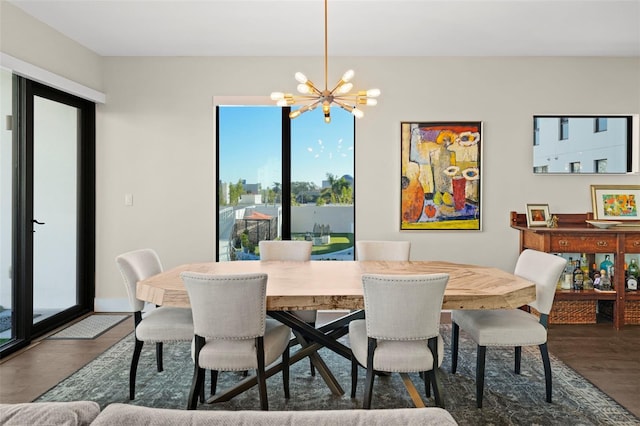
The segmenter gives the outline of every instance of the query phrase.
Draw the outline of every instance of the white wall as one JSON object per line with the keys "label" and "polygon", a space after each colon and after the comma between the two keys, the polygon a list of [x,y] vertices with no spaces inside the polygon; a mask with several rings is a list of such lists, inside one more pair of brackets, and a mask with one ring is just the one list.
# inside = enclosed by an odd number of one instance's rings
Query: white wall
{"label": "white wall", "polygon": [[[509,228],[509,210],[523,211],[527,203],[549,203],[552,213],[574,213],[591,211],[589,184],[639,184],[639,176],[534,176],[532,172],[532,115],[537,114],[599,114],[640,113],[640,58],[329,58],[329,80],[337,79],[347,67],[356,69],[355,87],[379,87],[383,92],[378,106],[366,109],[364,118],[356,123],[356,231],[358,239],[407,239],[412,241],[412,258],[447,260],[481,264],[512,270],[518,251],[518,233]],[[303,70],[312,80],[322,81],[323,58],[155,58],[103,57],[101,90],[107,94],[107,103],[98,107],[97,128],[97,205],[96,296],[100,306],[108,306],[110,300],[125,300],[125,291],[112,259],[121,252],[141,247],[153,247],[158,251],[166,268],[187,262],[209,261],[214,258],[215,216],[213,96],[267,95],[274,90],[295,90],[294,72]],[[484,122],[482,178],[482,231],[399,231],[400,173],[400,121],[479,120]],[[133,207],[124,206],[125,193],[133,194]]]}

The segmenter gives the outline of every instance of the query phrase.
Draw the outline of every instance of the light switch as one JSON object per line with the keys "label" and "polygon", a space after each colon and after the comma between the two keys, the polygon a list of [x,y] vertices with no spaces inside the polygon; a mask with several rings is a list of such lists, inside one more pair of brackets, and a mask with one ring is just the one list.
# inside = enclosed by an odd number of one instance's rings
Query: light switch
{"label": "light switch", "polygon": [[125,194],[125,206],[133,206],[133,195],[131,194]]}

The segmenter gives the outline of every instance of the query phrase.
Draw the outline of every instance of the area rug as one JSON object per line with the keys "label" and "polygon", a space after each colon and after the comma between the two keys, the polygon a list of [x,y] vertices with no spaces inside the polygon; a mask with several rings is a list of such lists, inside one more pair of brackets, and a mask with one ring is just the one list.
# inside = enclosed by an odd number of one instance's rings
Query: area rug
{"label": "area rug", "polygon": [[130,316],[128,315],[110,315],[101,314],[97,315],[91,315],[48,337],[48,339],[94,339]]}
{"label": "area rug", "polygon": [[[446,408],[460,425],[638,425],[640,420],[552,355],[551,360],[553,372],[553,403],[549,404],[544,401],[544,378],[542,364],[537,348],[523,348],[521,376],[513,373],[513,350],[492,348],[487,351],[484,408],[477,409],[475,403],[475,344],[461,332],[458,372],[454,376],[450,372],[450,324],[442,324],[441,330],[445,343],[445,359],[442,366]],[[164,372],[156,372],[154,345],[144,347],[138,368],[136,398],[133,402],[128,400],[128,374],[133,345],[133,336],[129,335],[86,366],[41,396],[36,401],[94,400],[103,406],[116,402],[145,406],[185,409],[193,371],[189,343],[164,344]],[[319,375],[312,377],[306,359],[291,366],[291,398],[287,401],[283,396],[281,375],[277,374],[267,379],[270,410],[361,409],[365,371],[361,368],[356,399],[350,399],[350,362],[323,347],[319,352],[345,391],[345,395],[334,396]],[[372,409],[414,407],[398,373],[387,376],[376,377],[373,392]],[[199,404],[198,410],[259,410],[259,397],[255,387],[229,401],[212,405]],[[223,389],[243,379],[240,373],[227,372],[219,374],[218,389]],[[425,398],[422,381],[417,374],[409,374],[422,396],[426,406],[435,406],[433,398]]]}

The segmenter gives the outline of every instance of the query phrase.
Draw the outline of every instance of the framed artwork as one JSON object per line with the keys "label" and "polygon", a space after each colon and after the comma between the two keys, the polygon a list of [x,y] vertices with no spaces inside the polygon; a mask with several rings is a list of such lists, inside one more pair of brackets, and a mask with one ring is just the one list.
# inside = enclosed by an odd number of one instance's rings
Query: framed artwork
{"label": "framed artwork", "polygon": [[547,222],[551,217],[548,204],[527,204],[526,212],[527,226],[531,227],[534,226],[547,226]]}
{"label": "framed artwork", "polygon": [[601,220],[630,221],[640,221],[640,212],[638,208],[638,202],[640,199],[640,185],[591,185],[591,194],[594,219]]}
{"label": "framed artwork", "polygon": [[481,230],[481,164],[482,142],[482,122],[453,122],[401,122],[401,230]]}

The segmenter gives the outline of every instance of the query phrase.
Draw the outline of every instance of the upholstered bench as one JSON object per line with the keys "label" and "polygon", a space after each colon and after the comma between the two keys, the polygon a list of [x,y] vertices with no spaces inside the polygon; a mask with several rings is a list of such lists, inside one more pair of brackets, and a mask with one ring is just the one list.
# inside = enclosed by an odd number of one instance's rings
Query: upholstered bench
{"label": "upholstered bench", "polygon": [[279,426],[283,425],[310,426],[322,425],[341,426],[364,425],[370,426],[405,425],[413,426],[444,425],[457,425],[455,421],[447,411],[436,407],[391,409],[358,410],[275,411],[257,411],[187,410],[152,408],[117,403],[111,404],[101,411],[97,403],[88,401],[56,402],[13,404],[0,405],[0,425],[38,426],[42,425],[83,426],[143,425],[156,426],[193,425],[197,426],[222,425],[240,425]]}

